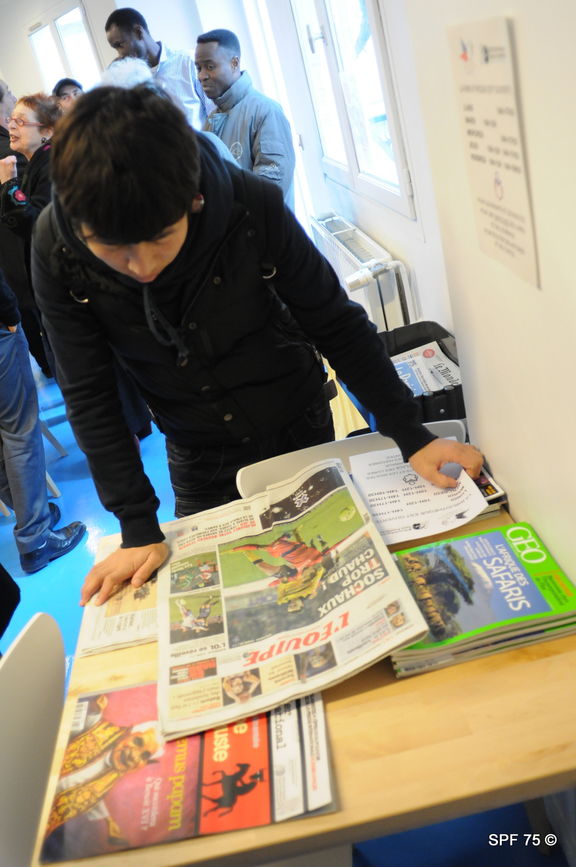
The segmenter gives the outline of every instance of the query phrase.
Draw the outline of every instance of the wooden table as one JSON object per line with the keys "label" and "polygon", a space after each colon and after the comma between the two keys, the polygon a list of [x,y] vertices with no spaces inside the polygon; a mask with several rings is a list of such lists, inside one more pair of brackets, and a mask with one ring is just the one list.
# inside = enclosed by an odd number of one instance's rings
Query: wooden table
{"label": "wooden table", "polygon": [[[397,681],[387,659],[324,693],[340,808],[334,813],[253,829],[64,863],[81,867],[173,867],[191,864],[240,867],[327,849],[545,795],[576,785],[576,636],[571,636]],[[43,830],[70,726],[75,697],[83,693],[156,680],[156,645],[148,645],[75,660],[42,819]],[[471,526],[474,530],[507,522],[495,518]]]}

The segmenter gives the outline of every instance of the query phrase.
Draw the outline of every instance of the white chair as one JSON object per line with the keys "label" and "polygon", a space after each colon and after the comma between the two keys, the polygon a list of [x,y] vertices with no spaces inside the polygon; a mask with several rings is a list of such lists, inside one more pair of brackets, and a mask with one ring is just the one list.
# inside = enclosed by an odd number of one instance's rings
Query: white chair
{"label": "white chair", "polygon": [[[51,432],[46,422],[40,420],[41,431],[43,435],[58,452],[61,457],[66,457],[68,453],[64,446],[60,442]],[[47,486],[52,496],[57,497],[61,497],[61,492],[47,471],[46,474],[46,478]]]}
{"label": "white chair", "polygon": [[0,863],[4,867],[30,867],[38,826],[62,711],[64,695],[65,661],[63,641],[56,621],[48,614],[41,613],[35,615],[16,638],[0,662]]}
{"label": "white chair", "polygon": [[49,441],[58,452],[61,457],[64,457],[68,455],[68,453],[66,449],[54,435],[50,430],[46,422],[40,420],[40,425],[43,436]]}
{"label": "white chair", "polygon": [[[61,497],[61,492],[57,485],[46,470],[46,484],[51,496],[56,498]],[[7,517],[10,517],[12,513],[9,507],[0,499],[0,513]]]}
{"label": "white chair", "polygon": [[[46,422],[40,420],[40,425],[43,436],[47,439],[56,450],[61,457],[65,457],[69,454],[65,448],[50,430]],[[57,497],[61,497],[61,492],[47,471],[46,474],[46,478],[47,486],[52,496]]]}
{"label": "white chair", "polygon": [[[395,447],[394,441],[378,433],[373,432],[309,447],[270,458],[244,467],[239,470],[236,481],[242,497],[247,498],[266,489],[266,486],[286,479],[298,472],[308,464],[321,460],[333,458],[341,460],[348,471],[350,471],[350,456],[361,453]],[[433,433],[440,437],[453,438],[460,442],[465,442],[466,428],[461,420],[449,420],[427,423],[426,427]]]}

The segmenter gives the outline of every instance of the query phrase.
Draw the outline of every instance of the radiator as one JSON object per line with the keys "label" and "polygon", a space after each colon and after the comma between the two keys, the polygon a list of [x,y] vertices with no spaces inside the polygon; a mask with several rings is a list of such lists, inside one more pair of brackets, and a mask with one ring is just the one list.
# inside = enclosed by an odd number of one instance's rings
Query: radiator
{"label": "radiator", "polygon": [[394,259],[387,251],[352,224],[340,216],[332,213],[310,219],[314,242],[333,267],[352,299],[361,303],[380,332],[410,323],[416,319],[414,300],[410,288],[407,272],[403,263]]}

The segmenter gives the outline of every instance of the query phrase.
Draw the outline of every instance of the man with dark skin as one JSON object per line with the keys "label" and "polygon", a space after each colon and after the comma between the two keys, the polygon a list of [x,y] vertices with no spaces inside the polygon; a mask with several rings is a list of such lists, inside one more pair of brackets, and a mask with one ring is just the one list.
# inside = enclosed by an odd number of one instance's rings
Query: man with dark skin
{"label": "man with dark skin", "polygon": [[154,40],[150,33],[145,19],[137,10],[130,8],[122,8],[114,11],[109,17],[105,25],[106,36],[109,44],[117,53],[119,58],[133,57],[144,60],[151,69],[155,80],[171,94],[184,110],[190,124],[196,128],[200,127],[214,106],[205,97],[196,77],[193,60],[187,52],[173,50],[160,41]]}
{"label": "man with dark skin", "polygon": [[293,179],[295,164],[295,157],[290,126],[280,105],[255,89],[247,72],[240,69],[240,44],[235,34],[228,30],[216,29],[198,36],[195,57],[195,63],[199,81],[206,96],[216,104],[217,108],[208,118],[203,128],[215,134],[226,144],[239,166],[275,183],[282,189],[286,203],[293,208]]}

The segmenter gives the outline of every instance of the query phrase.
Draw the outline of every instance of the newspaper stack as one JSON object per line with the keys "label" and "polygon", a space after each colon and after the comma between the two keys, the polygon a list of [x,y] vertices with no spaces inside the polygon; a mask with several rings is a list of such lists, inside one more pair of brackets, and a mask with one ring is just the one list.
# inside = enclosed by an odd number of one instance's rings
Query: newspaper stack
{"label": "newspaper stack", "polygon": [[395,553],[395,558],[427,622],[429,631],[424,639],[407,648],[394,651],[392,658],[396,674],[404,676],[440,668],[506,650],[576,633],[576,587],[562,570],[529,524],[517,523],[490,531],[437,542]]}
{"label": "newspaper stack", "polygon": [[41,856],[42,863],[92,857],[215,833],[260,826],[335,809],[329,750],[321,696],[312,696],[229,726],[165,744],[156,725],[156,684],[147,684],[78,697],[45,835]]}

